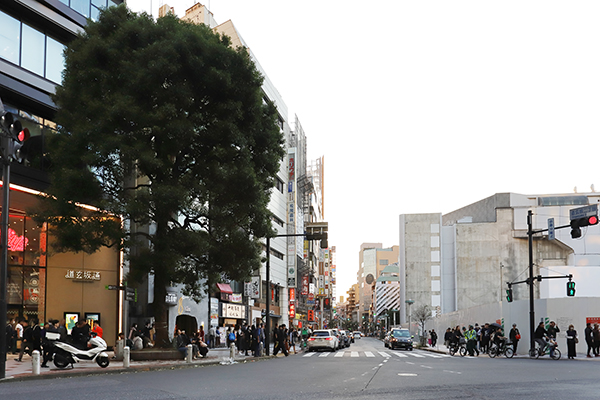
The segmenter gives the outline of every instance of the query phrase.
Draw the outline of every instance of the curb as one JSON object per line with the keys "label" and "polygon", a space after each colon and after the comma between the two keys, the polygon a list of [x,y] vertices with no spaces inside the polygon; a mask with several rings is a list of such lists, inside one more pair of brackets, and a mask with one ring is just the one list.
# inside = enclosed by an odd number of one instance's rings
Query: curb
{"label": "curb", "polygon": [[[127,368],[120,367],[118,368],[87,368],[64,370],[54,370],[38,375],[34,375],[31,373],[12,376],[0,379],[0,384],[8,382],[18,382],[34,380],[42,380],[68,378],[84,376],[104,375],[133,373],[151,371],[186,369],[203,367],[207,366],[222,365],[222,359],[214,359],[204,360],[200,362],[187,364],[183,363],[156,365],[134,365]],[[261,361],[278,357],[270,355],[270,356],[244,358],[240,358],[233,360],[237,363],[245,363]],[[224,365],[232,365],[230,364],[223,364]]]}

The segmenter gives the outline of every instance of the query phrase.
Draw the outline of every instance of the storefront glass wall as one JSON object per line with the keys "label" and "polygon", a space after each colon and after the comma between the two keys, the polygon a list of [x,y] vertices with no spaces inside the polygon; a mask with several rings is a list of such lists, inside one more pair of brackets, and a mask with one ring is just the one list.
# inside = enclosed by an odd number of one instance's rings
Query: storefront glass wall
{"label": "storefront glass wall", "polygon": [[39,227],[32,219],[19,215],[9,215],[8,242],[8,261],[7,300],[8,320],[23,317],[27,319],[36,318],[41,321],[45,321],[46,277],[46,231],[44,227]]}

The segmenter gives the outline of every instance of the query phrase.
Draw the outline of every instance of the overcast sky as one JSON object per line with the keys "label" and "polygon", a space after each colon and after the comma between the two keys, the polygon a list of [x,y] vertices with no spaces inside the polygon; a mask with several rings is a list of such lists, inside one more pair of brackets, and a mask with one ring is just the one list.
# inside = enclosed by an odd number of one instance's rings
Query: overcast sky
{"label": "overcast sky", "polygon": [[[206,2],[218,23],[231,19],[286,102],[291,123],[297,113],[308,138],[309,158],[325,157],[326,219],[329,223],[329,244],[337,247],[338,296],[342,296],[355,281],[361,242],[381,242],[385,248],[399,243],[399,214],[440,212],[444,214],[499,192],[543,194],[589,192],[593,183],[600,190],[598,146],[600,89],[600,1],[419,1],[385,0],[358,1],[318,0],[212,0]],[[180,17],[195,0],[127,0],[133,11],[153,9],[155,17],[160,3],[169,3]]]}

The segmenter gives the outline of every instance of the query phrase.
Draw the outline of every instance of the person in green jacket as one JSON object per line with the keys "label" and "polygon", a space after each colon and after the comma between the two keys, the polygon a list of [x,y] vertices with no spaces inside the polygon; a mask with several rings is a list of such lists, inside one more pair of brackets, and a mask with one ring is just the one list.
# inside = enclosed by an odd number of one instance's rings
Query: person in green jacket
{"label": "person in green jacket", "polygon": [[467,350],[470,356],[474,356],[474,355],[476,348],[476,333],[474,329],[473,325],[469,325],[469,330],[467,330],[465,334],[465,338],[467,341]]}

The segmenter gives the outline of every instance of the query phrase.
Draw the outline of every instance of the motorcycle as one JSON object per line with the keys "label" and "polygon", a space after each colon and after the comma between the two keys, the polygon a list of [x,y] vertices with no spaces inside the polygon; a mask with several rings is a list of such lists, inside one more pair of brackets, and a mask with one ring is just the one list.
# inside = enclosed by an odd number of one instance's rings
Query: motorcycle
{"label": "motorcycle", "polygon": [[56,367],[60,369],[65,369],[70,363],[72,368],[74,363],[84,361],[95,361],[100,367],[105,368],[109,365],[110,361],[108,354],[104,351],[108,348],[106,342],[101,338],[94,335],[88,342],[88,350],[79,349],[67,343],[61,342],[54,343],[55,351],[53,358],[53,362]]}

